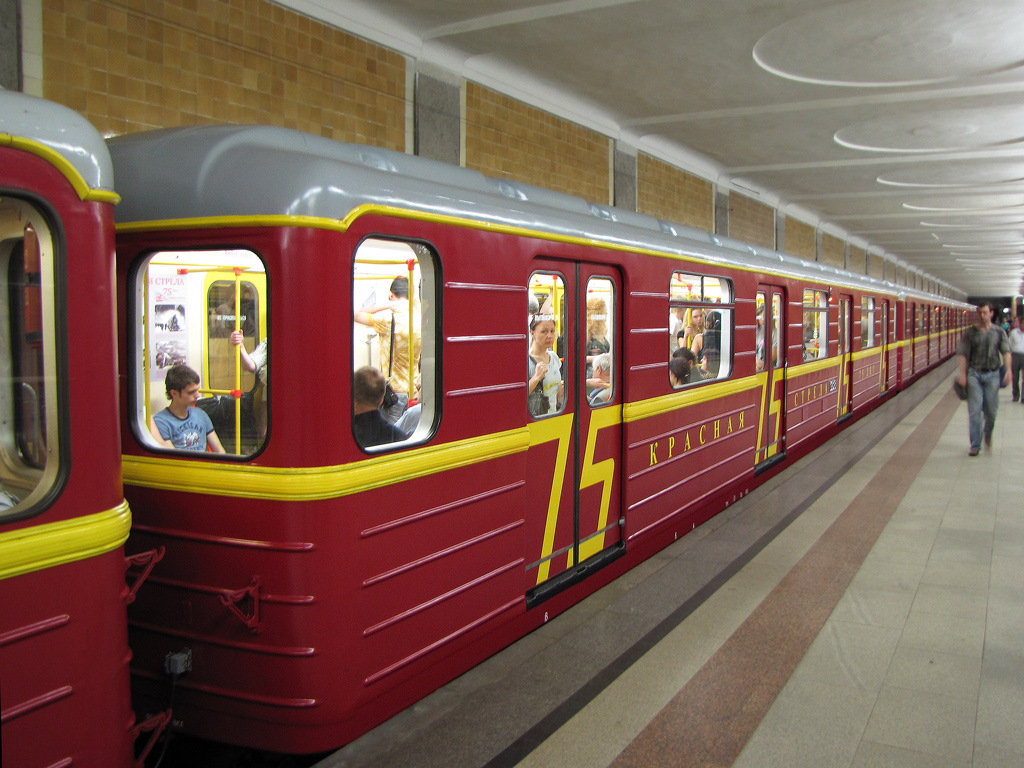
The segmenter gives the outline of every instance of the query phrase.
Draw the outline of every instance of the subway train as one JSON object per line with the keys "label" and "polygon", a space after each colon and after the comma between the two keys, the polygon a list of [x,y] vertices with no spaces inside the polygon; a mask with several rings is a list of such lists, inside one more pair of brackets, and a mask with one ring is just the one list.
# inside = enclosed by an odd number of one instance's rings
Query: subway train
{"label": "subway train", "polygon": [[[172,716],[181,732],[277,752],[316,753],[348,742],[588,595],[706,520],[951,355],[968,318],[966,305],[607,206],[385,150],[345,145],[283,129],[223,126],[151,132],[104,141],[66,107],[0,90],[0,273],[6,281],[0,323],[6,382],[0,389],[0,605],[0,718],[3,766],[138,766]],[[222,453],[169,448],[152,422],[168,404],[167,373],[180,364],[193,369]],[[359,395],[367,369],[388,373],[403,428],[386,443],[360,429]]]}
{"label": "subway train", "polygon": [[[103,140],[93,127],[70,109],[12,92],[0,91],[0,378],[0,756],[4,768],[37,768],[74,765],[96,768],[125,768],[133,763],[132,744],[137,732],[129,700],[129,649],[125,606],[134,593],[126,586],[124,545],[131,523],[120,475],[121,453],[115,343],[114,260],[114,194],[110,159]],[[152,554],[139,553],[136,563],[153,562]]]}
{"label": "subway train", "polygon": [[[561,612],[699,525],[952,355],[970,315],[965,304],[612,207],[404,154],[267,127],[207,126],[140,133],[107,141],[122,202],[116,208],[116,285],[123,483],[135,517],[128,551],[167,551],[128,612],[135,711],[158,714],[167,702],[167,655],[188,655],[192,668],[176,679],[174,724],[185,733],[247,747],[291,753],[320,753],[359,736]],[[199,378],[199,402],[219,440],[177,449],[154,430],[154,417],[168,405],[170,370],[184,363]],[[379,418],[382,397],[394,402],[392,419]]]}

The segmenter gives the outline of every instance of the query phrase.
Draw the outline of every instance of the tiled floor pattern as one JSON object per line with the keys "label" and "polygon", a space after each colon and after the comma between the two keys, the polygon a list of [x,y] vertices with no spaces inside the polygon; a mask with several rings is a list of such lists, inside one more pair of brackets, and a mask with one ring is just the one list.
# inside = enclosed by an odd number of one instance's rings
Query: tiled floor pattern
{"label": "tiled floor pattern", "polygon": [[850,766],[854,768],[1006,768],[1024,765],[1024,411],[1003,389],[993,448],[976,458],[967,457],[967,405],[960,404],[939,441],[824,628],[734,765],[738,768]]}

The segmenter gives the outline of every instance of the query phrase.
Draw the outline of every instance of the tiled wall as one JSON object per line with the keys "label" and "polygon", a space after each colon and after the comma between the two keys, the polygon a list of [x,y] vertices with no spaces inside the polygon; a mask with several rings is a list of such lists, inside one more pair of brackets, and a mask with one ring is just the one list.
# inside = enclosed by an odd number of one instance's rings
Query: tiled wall
{"label": "tiled wall", "polygon": [[871,277],[879,280],[884,279],[884,260],[880,256],[873,254],[868,254],[868,270],[867,274]]}
{"label": "tiled wall", "polygon": [[643,153],[639,153],[637,160],[637,208],[639,212],[670,222],[700,229],[710,232],[714,232],[714,187],[712,183]]}
{"label": "tiled wall", "polygon": [[844,241],[832,235],[823,232],[821,243],[821,252],[819,262],[842,269],[846,268],[845,245]]}
{"label": "tiled wall", "polygon": [[847,256],[847,269],[852,272],[859,274],[867,274],[868,264],[867,259],[868,255],[865,249],[850,245]]}
{"label": "tiled wall", "polygon": [[729,236],[759,246],[775,249],[775,210],[771,207],[731,190],[729,194]]}
{"label": "tiled wall", "polygon": [[581,197],[592,202],[611,204],[611,188],[612,140],[607,137],[473,82],[465,84],[465,166],[490,176],[507,178]]}
{"label": "tiled wall", "polygon": [[400,150],[406,149],[406,61],[402,55],[263,0],[167,0],[163,3],[146,0],[43,0],[43,45],[44,97],[70,106],[91,121],[102,133],[125,133],[144,129],[210,122],[260,123],[290,127],[346,141],[354,141]]}
{"label": "tiled wall", "polygon": [[787,216],[785,220],[785,241],[783,251],[789,254],[813,261],[817,260],[816,245],[816,236],[814,227],[791,217]]}
{"label": "tiled wall", "polygon": [[[411,66],[402,55],[265,0],[21,0],[25,22],[22,54],[26,89],[75,109],[106,135],[208,122],[257,123],[285,126],[338,139],[405,151],[412,149]],[[492,176],[507,177],[603,203],[612,202],[612,139],[470,81],[464,83],[463,164]],[[715,184],[641,152],[637,159],[637,210],[661,219],[709,231],[715,230]],[[733,191],[729,196],[728,235],[775,249],[775,209]],[[817,258],[814,227],[787,216],[782,251],[813,260]],[[883,277],[880,257],[871,257],[870,275]],[[844,246],[830,243],[829,262],[843,265],[834,254]]]}

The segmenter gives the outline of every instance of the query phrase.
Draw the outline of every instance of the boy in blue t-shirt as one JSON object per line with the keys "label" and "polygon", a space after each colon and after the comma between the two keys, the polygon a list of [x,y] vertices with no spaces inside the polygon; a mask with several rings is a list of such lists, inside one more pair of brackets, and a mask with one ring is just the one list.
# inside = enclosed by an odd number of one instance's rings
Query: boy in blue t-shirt
{"label": "boy in blue t-shirt", "polygon": [[161,447],[198,451],[203,451],[208,447],[212,452],[225,453],[208,415],[194,405],[198,401],[200,376],[187,365],[173,365],[167,372],[165,379],[166,393],[171,402],[165,409],[151,417],[150,430],[153,437]]}

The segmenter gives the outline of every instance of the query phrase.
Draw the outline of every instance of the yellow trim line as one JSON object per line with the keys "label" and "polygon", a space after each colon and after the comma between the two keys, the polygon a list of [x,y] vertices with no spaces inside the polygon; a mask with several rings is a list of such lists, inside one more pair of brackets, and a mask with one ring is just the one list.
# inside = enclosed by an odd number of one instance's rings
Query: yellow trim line
{"label": "yellow trim line", "polygon": [[131,523],[131,515],[127,501],[123,501],[118,507],[98,513],[62,521],[19,529],[0,534],[0,580],[62,565],[100,555],[120,547],[128,539]]}
{"label": "yellow trim line", "polygon": [[325,499],[354,494],[434,474],[441,471],[475,464],[526,451],[530,444],[530,431],[526,427],[483,437],[415,449],[404,454],[389,454],[345,465],[289,468],[256,466],[225,462],[189,461],[177,458],[122,456],[124,483],[137,486],[217,495],[292,501]]}
{"label": "yellow trim line", "polygon": [[7,146],[33,154],[43,159],[55,167],[64,175],[75,190],[81,200],[85,201],[118,204],[121,198],[117,193],[107,190],[90,188],[77,169],[58,152],[37,141],[0,133],[0,146]]}

